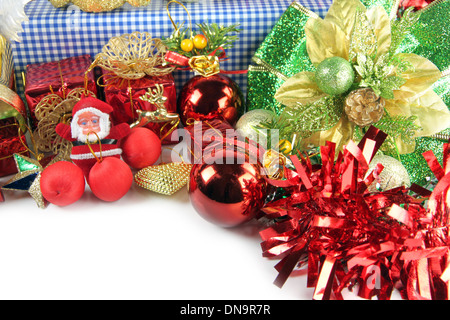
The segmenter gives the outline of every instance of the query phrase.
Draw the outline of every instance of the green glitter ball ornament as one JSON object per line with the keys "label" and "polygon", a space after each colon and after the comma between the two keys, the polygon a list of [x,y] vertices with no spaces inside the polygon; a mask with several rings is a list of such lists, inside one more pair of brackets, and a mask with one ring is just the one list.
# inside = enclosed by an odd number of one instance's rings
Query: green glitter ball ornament
{"label": "green glitter ball ornament", "polygon": [[317,86],[325,93],[331,95],[336,95],[341,94],[349,90],[353,83],[355,75],[353,68],[350,62],[340,57],[333,57],[323,60],[318,66],[315,75]]}

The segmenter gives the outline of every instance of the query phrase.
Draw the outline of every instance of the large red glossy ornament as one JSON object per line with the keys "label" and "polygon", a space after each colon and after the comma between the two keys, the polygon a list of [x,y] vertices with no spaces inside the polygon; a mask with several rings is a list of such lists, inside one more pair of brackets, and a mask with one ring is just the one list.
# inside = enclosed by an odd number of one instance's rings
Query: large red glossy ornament
{"label": "large red glossy ornament", "polygon": [[204,156],[204,162],[193,166],[190,177],[189,188],[189,194],[192,205],[203,218],[217,225],[224,227],[234,227],[250,220],[256,216],[264,205],[264,201],[267,195],[267,184],[265,179],[261,170],[261,165],[248,162],[237,161],[238,157],[242,159],[242,153],[236,149],[234,150],[227,150],[222,154],[209,156]]}
{"label": "large red glossy ornament", "polygon": [[200,121],[218,119],[226,120],[233,127],[239,118],[243,113],[243,96],[241,91],[237,84],[230,78],[221,74],[217,74],[212,76],[206,77],[198,75],[189,80],[182,89],[178,101],[178,112],[182,122],[185,126],[188,119]]}

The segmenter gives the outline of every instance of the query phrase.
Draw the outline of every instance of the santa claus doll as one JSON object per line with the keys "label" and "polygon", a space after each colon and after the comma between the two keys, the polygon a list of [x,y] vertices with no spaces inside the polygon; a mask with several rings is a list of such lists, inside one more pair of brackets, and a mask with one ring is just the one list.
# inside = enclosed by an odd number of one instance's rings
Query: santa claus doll
{"label": "santa claus doll", "polygon": [[123,123],[118,125],[112,126],[110,118],[110,113],[114,112],[111,106],[104,102],[95,98],[87,97],[80,100],[74,107],[72,111],[72,120],[70,125],[62,123],[58,124],[56,128],[57,135],[72,142],[73,146],[70,159],[78,166],[82,169],[87,181],[89,176],[90,169],[97,163],[97,158],[113,157],[120,158],[122,151],[118,146],[118,140],[127,136],[130,132],[130,125]]}

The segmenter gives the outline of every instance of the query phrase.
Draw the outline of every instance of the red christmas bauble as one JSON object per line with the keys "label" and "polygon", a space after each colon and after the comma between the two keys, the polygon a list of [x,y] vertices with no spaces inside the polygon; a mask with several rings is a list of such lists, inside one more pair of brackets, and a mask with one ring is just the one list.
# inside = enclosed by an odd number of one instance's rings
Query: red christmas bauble
{"label": "red christmas bauble", "polygon": [[122,150],[122,159],[131,167],[135,169],[140,169],[154,164],[158,159],[161,153],[161,141],[155,133],[149,129],[141,127],[137,127],[132,129],[129,135],[120,141],[120,146]]}
{"label": "red christmas bauble", "polygon": [[222,119],[227,121],[230,125],[234,126],[238,119],[243,113],[243,96],[241,91],[237,84],[230,78],[221,74],[217,74],[212,76],[206,77],[198,75],[190,79],[182,88],[178,101],[178,112],[182,122],[185,126],[188,119],[200,121],[216,119]]}
{"label": "red christmas bauble", "polygon": [[256,216],[264,204],[264,201],[267,195],[267,184],[259,163],[248,162],[248,158],[245,156],[246,162],[237,160],[243,158],[242,154],[239,150],[235,149],[204,156],[204,163],[194,165],[191,172],[189,186],[189,194],[192,205],[200,215],[207,220],[217,225],[224,227],[234,227],[250,220]]}
{"label": "red christmas bauble", "polygon": [[42,194],[45,199],[51,203],[60,206],[67,206],[79,200],[85,191],[85,180],[83,172],[79,167],[72,163],[67,161],[59,161],[45,168],[41,174],[40,185]]}
{"label": "red christmas bauble", "polygon": [[128,165],[120,159],[113,157],[108,157],[97,163],[91,169],[88,182],[92,192],[95,196],[104,201],[112,202],[120,199],[130,190],[133,180],[133,175]]}

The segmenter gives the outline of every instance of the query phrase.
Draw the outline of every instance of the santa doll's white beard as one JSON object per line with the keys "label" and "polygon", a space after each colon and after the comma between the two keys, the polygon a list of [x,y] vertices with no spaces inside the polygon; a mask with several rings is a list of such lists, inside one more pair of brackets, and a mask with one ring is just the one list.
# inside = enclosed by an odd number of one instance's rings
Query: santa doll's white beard
{"label": "santa doll's white beard", "polygon": [[102,133],[101,131],[95,134],[91,133],[87,135],[82,133],[82,132],[79,133],[76,138],[78,141],[83,142],[89,141],[91,143],[96,143],[100,138],[100,140],[105,138],[106,137],[105,133]]}

